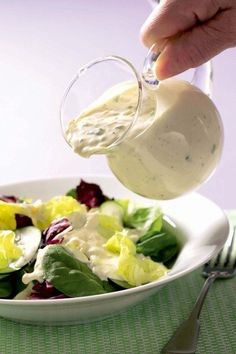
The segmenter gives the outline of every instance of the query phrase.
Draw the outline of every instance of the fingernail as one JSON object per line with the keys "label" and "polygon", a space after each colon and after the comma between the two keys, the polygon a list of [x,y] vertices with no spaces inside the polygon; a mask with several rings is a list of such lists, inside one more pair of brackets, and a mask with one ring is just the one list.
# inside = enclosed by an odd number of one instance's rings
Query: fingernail
{"label": "fingernail", "polygon": [[175,74],[173,69],[174,69],[170,61],[167,59],[165,57],[162,53],[157,60],[155,64],[155,70],[156,76],[158,80],[162,80],[170,77],[174,75]]}

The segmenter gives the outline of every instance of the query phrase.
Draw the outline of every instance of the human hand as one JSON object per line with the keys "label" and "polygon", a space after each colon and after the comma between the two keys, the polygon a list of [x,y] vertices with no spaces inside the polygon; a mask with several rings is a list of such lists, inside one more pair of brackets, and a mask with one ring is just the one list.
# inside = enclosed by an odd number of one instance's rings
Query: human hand
{"label": "human hand", "polygon": [[146,46],[151,47],[155,42],[161,53],[156,63],[155,69],[158,79],[164,79],[180,73],[190,68],[199,66],[224,50],[228,48],[236,46],[236,0],[164,0],[152,13],[141,28],[141,39]]}

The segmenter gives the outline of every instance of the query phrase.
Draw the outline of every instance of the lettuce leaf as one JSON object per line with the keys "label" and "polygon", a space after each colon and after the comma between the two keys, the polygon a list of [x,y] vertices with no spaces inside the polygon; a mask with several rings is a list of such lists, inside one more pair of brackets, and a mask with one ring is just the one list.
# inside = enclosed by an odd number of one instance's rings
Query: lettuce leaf
{"label": "lettuce leaf", "polygon": [[51,283],[56,289],[67,296],[73,297],[86,296],[90,295],[106,293],[109,288],[108,284],[104,285],[104,281],[97,277],[86,264],[81,262],[77,259],[73,257],[71,253],[64,248],[63,246],[59,245],[50,245],[44,255],[42,263],[44,274],[45,279]]}
{"label": "lettuce leaf", "polygon": [[177,254],[178,250],[178,245],[176,237],[170,233],[164,232],[149,231],[140,238],[137,243],[136,247],[137,253],[141,253],[146,256],[150,256],[154,261],[161,262],[165,263],[171,259]]}
{"label": "lettuce leaf", "polygon": [[103,193],[99,185],[98,185],[94,183],[88,183],[81,179],[80,184],[75,188],[70,189],[66,194],[67,196],[71,196],[81,203],[87,206],[88,209],[99,207],[104,201],[108,199]]}
{"label": "lettuce leaf", "polygon": [[150,282],[158,279],[162,276],[166,274],[167,268],[163,265],[155,262],[149,258],[142,255],[136,254],[136,247],[134,243],[126,236],[121,233],[117,233],[109,239],[105,245],[106,249],[114,253],[118,253],[119,254],[117,274],[126,282],[132,286],[136,286]]}
{"label": "lettuce leaf", "polygon": [[0,201],[3,201],[7,203],[16,203],[20,201],[19,198],[13,195],[0,195]]}
{"label": "lettuce leaf", "polygon": [[57,219],[53,221],[52,222],[49,226],[48,228],[43,231],[43,242],[42,246],[45,246],[49,244],[53,244],[60,243],[63,241],[63,237],[58,238],[57,235],[61,233],[67,229],[71,228],[71,225],[68,219],[64,217],[63,218]]}
{"label": "lettuce leaf", "polygon": [[77,212],[79,213],[86,212],[85,207],[72,197],[70,196],[57,196],[44,203],[35,204],[31,209],[31,215],[34,225],[41,230],[48,228],[53,221],[60,218],[65,217]]}
{"label": "lettuce leaf", "polygon": [[10,298],[13,292],[13,287],[11,275],[0,275],[0,298]]}
{"label": "lettuce leaf", "polygon": [[69,196],[57,196],[44,203],[40,201],[36,201],[35,203],[11,203],[0,201],[0,230],[14,230],[18,227],[17,223],[21,224],[18,219],[22,218],[27,217],[27,221],[32,220],[33,225],[42,230],[47,229],[53,220],[65,217],[77,212],[86,212],[86,207],[73,198]]}
{"label": "lettuce leaf", "polygon": [[160,231],[163,225],[162,220],[163,215],[160,208],[156,206],[146,207],[142,207],[140,208],[133,203],[128,200],[124,199],[124,200],[117,199],[116,202],[122,207],[124,212],[123,221],[125,227],[141,230],[144,232],[151,230]]}
{"label": "lettuce leaf", "polygon": [[106,242],[105,247],[107,250],[113,253],[120,254],[122,249],[122,248],[124,245],[129,249],[130,253],[135,254],[136,252],[136,247],[134,243],[126,236],[124,236],[124,234],[118,232],[114,235]]}
{"label": "lettuce leaf", "polygon": [[23,253],[22,249],[15,244],[15,234],[13,231],[9,230],[1,230],[0,233],[0,272],[8,272],[9,268],[8,268],[10,263],[16,261]]}
{"label": "lettuce leaf", "polygon": [[123,228],[122,227],[116,217],[103,214],[99,214],[99,220],[98,231],[100,235],[106,238],[108,238],[115,234],[118,231],[122,231]]}
{"label": "lettuce leaf", "polygon": [[22,204],[5,202],[3,202],[5,201],[0,201],[0,230],[15,230],[17,226],[16,221],[15,214],[20,214],[24,212],[24,206],[23,208]]}

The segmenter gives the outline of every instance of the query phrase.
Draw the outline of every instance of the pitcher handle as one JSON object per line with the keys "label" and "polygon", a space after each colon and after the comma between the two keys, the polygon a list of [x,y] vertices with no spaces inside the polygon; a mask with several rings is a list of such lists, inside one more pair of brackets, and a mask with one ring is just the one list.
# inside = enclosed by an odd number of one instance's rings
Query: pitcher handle
{"label": "pitcher handle", "polygon": [[204,93],[210,97],[212,97],[213,77],[213,70],[212,63],[213,62],[209,61],[194,69],[194,74],[191,83],[201,89]]}

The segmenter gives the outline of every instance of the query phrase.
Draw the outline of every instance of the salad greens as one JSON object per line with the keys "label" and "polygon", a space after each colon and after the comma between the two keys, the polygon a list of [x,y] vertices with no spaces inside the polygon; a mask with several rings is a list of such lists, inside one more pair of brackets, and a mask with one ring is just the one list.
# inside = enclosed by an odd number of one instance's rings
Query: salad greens
{"label": "salad greens", "polygon": [[42,264],[44,271],[45,276],[48,281],[57,289],[66,295],[71,297],[75,297],[87,295],[101,294],[107,292],[104,287],[103,281],[100,280],[85,263],[83,263],[71,255],[63,246],[59,245],[55,245],[48,248],[44,256]]}
{"label": "salad greens", "polygon": [[121,276],[122,280],[123,280],[132,286],[136,286],[156,280],[159,273],[160,278],[166,272],[166,268],[162,265],[155,262],[149,258],[142,256],[141,257],[137,256],[135,243],[123,234],[121,233],[117,233],[109,239],[105,245],[105,248],[110,251],[119,255],[117,265],[117,274]]}
{"label": "salad greens", "polygon": [[12,285],[11,276],[6,274],[7,275],[1,275],[0,278],[0,298],[9,298],[12,294],[13,290]]}
{"label": "salad greens", "polygon": [[0,298],[35,299],[56,299],[66,297],[77,297],[104,293],[141,285],[154,281],[166,275],[168,271],[167,265],[176,258],[179,248],[176,236],[165,228],[164,216],[160,208],[156,205],[150,206],[138,205],[127,199],[116,199],[105,196],[98,185],[81,180],[79,185],[71,189],[64,195],[56,196],[45,202],[39,200],[33,201],[15,196],[0,196]]}
{"label": "salad greens", "polygon": [[159,207],[155,206],[151,207],[140,207],[134,204],[128,200],[116,200],[115,202],[122,208],[123,212],[123,220],[124,226],[129,228],[140,229],[146,231],[150,229],[160,231],[162,227],[162,219],[163,215]]}
{"label": "salad greens", "polygon": [[174,235],[164,232],[158,232],[150,230],[140,238],[137,242],[136,249],[137,253],[141,253],[146,256],[150,256],[154,260],[157,262],[161,262],[165,263],[171,259],[178,251],[178,246],[176,238]]}
{"label": "salad greens", "polygon": [[0,298],[12,298],[22,291],[27,287],[24,283],[23,285],[22,279],[23,275],[27,272],[31,272],[33,269],[31,265],[28,265],[23,268],[13,273],[3,274],[0,275]]}
{"label": "salad greens", "polygon": [[99,216],[99,220],[98,231],[100,234],[106,238],[108,238],[115,234],[114,233],[118,231],[122,231],[123,227],[117,218],[111,215],[101,214]]}
{"label": "salad greens", "polygon": [[75,188],[70,189],[66,194],[67,196],[71,196],[78,200],[81,203],[87,206],[88,210],[95,207],[99,207],[105,200],[109,199],[103,193],[101,189],[97,184],[93,183],[88,183],[81,179],[80,184]]}
{"label": "salad greens", "polygon": [[135,210],[130,214],[127,213],[124,219],[124,222],[126,227],[135,228],[149,228],[154,223],[156,219],[159,219],[160,213],[159,209],[157,210],[151,207],[147,207],[145,208],[139,208]]}

